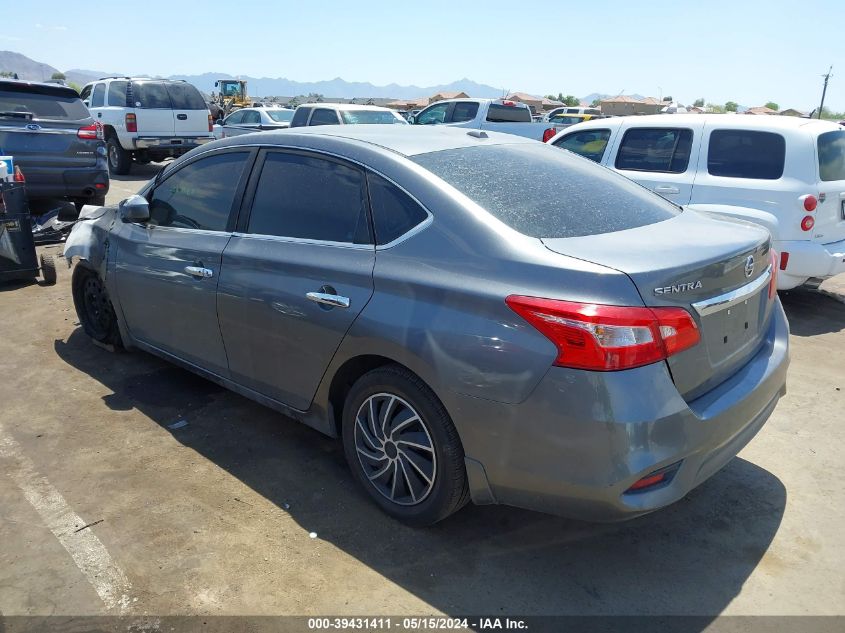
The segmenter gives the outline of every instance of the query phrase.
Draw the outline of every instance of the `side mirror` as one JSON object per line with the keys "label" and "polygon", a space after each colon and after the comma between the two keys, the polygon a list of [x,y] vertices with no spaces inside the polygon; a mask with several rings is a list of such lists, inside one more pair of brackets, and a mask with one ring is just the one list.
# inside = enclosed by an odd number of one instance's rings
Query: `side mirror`
{"label": "side mirror", "polygon": [[128,198],[120,202],[118,206],[119,211],[119,215],[122,221],[136,223],[145,222],[150,219],[150,214],[148,201],[143,197],[139,195],[133,195]]}
{"label": "side mirror", "polygon": [[223,120],[222,118],[218,118],[215,122],[215,124],[219,125],[223,125]]}

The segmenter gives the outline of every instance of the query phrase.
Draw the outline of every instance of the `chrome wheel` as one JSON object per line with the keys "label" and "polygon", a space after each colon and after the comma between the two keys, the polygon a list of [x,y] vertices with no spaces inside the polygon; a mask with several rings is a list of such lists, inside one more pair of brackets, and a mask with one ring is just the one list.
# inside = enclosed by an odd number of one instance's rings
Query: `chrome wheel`
{"label": "chrome wheel", "polygon": [[119,160],[117,147],[113,144],[109,144],[108,149],[108,153],[110,165],[112,168],[116,168],[119,164]]}
{"label": "chrome wheel", "polygon": [[422,418],[410,404],[398,396],[387,393],[377,393],[366,399],[357,411],[354,432],[354,441],[359,463],[371,485],[383,496],[394,503],[405,506],[415,505],[423,501],[430,493],[435,483],[437,462],[433,440]]}

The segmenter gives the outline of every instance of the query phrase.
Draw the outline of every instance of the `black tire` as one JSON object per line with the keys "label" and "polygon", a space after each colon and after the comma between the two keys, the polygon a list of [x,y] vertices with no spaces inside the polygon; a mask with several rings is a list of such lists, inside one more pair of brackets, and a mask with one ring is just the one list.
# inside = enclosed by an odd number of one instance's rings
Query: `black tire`
{"label": "black tire", "polygon": [[77,265],[72,280],[72,292],[76,311],[80,322],[86,334],[100,343],[118,348],[122,346],[116,315],[104,284],[97,273],[90,269]]}
{"label": "black tire", "polygon": [[40,265],[42,278],[45,285],[51,286],[56,284],[57,280],[57,272],[55,262],[52,256],[41,254],[40,257]]}
{"label": "black tire", "polygon": [[[410,526],[419,527],[431,525],[447,517],[465,505],[470,498],[464,462],[464,452],[455,427],[439,399],[421,379],[406,369],[397,365],[389,365],[371,371],[363,376],[353,385],[344,403],[342,432],[345,457],[355,477],[373,500],[385,513]],[[371,421],[377,418],[381,423],[382,431],[372,426]],[[376,415],[369,414],[371,402]],[[432,446],[430,451],[422,446]]]}
{"label": "black tire", "polygon": [[108,164],[111,173],[119,175],[125,175],[130,172],[132,161],[131,153],[122,148],[118,139],[114,134],[108,138],[107,143]]}

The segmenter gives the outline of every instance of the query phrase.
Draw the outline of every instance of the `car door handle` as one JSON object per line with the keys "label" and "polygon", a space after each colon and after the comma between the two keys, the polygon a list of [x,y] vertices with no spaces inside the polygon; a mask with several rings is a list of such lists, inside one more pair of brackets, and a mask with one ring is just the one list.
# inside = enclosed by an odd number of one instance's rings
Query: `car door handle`
{"label": "car door handle", "polygon": [[97,115],[98,117],[102,117],[102,113],[100,112],[98,112]]}
{"label": "car door handle", "polygon": [[333,307],[349,308],[350,304],[350,300],[349,298],[334,294],[329,294],[321,292],[307,292],[306,297],[312,301],[321,304]]}
{"label": "car door handle", "polygon": [[199,266],[186,266],[184,269],[185,273],[200,279],[213,277],[213,270]]}
{"label": "car door handle", "polygon": [[659,185],[654,188],[655,192],[662,194],[679,194],[679,188],[675,186],[667,185]]}
{"label": "car door handle", "polygon": [[181,113],[179,114],[177,114],[177,119],[180,120],[187,120],[187,114]]}

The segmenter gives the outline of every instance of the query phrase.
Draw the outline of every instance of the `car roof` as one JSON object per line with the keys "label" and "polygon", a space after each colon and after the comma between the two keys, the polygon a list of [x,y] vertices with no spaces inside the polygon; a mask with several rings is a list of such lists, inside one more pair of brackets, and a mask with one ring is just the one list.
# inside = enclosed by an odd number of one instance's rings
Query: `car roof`
{"label": "car roof", "polygon": [[[715,125],[724,128],[795,130],[806,126],[831,129],[835,129],[836,124],[831,121],[779,115],[708,114],[681,113],[675,114],[640,115],[615,117],[611,120],[607,119],[591,120],[577,125],[585,127],[579,129],[596,126],[619,125],[630,123],[639,126],[646,126],[650,124],[662,124],[671,123],[679,125],[691,125],[704,123],[709,126]],[[570,127],[567,132],[574,131]]]}
{"label": "car roof", "polygon": [[[509,134],[472,130],[442,126],[415,126],[384,124],[386,125],[346,125],[301,127],[275,132],[264,132],[260,134],[261,145],[287,145],[293,143],[307,145],[307,137],[317,137],[334,139],[342,143],[350,143],[358,145],[368,145],[385,149],[407,157],[432,152],[481,146],[502,145],[535,144],[539,141]],[[244,135],[225,140],[232,145],[256,143],[254,135]]]}
{"label": "car roof", "polygon": [[340,110],[366,110],[389,111],[395,111],[388,108],[374,105],[352,104],[329,103],[319,102],[315,102],[313,103],[308,103],[302,104],[298,107],[322,108],[326,108]]}

